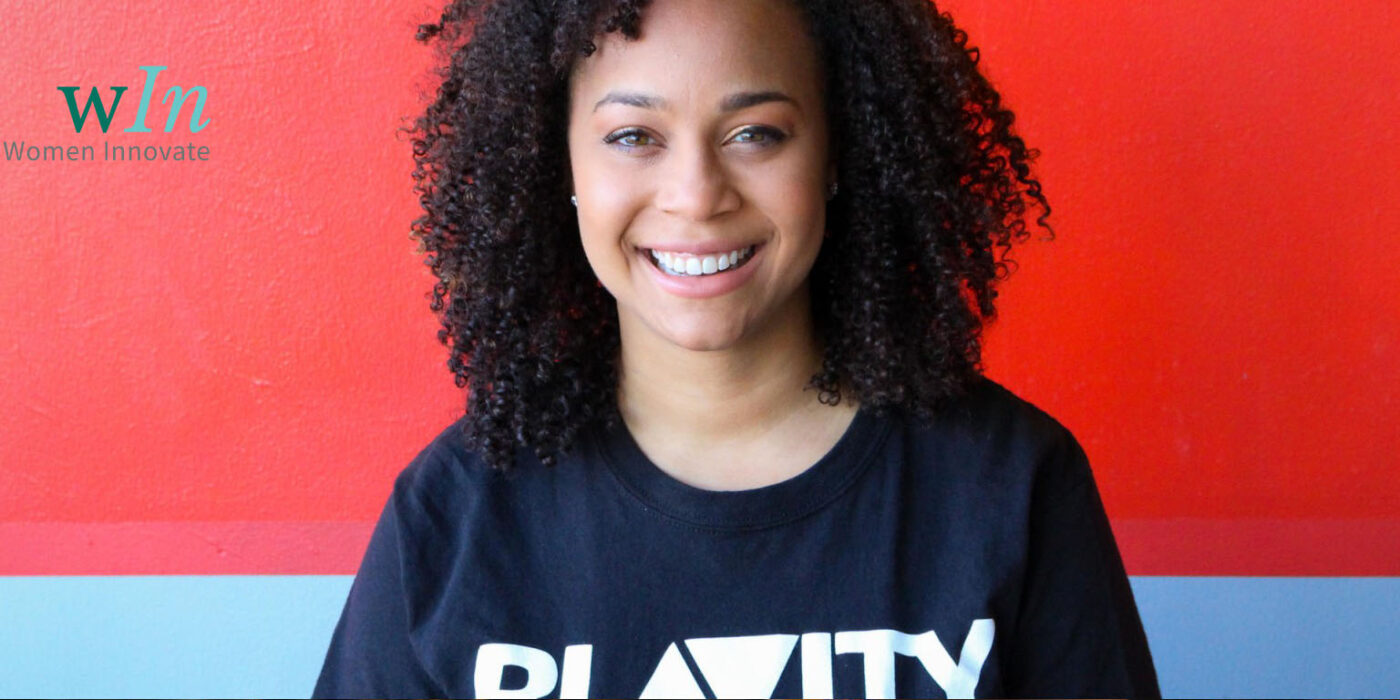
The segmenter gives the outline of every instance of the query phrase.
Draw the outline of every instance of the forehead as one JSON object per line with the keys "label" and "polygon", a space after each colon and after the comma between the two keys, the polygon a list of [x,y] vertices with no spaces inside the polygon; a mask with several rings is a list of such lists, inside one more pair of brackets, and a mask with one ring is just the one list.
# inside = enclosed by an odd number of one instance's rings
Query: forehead
{"label": "forehead", "polygon": [[574,94],[581,99],[621,87],[655,93],[671,101],[739,90],[782,90],[800,101],[817,99],[821,87],[816,45],[810,37],[805,17],[791,0],[654,0],[643,10],[640,39],[628,40],[614,32],[596,41],[599,51],[577,62],[572,81]]}

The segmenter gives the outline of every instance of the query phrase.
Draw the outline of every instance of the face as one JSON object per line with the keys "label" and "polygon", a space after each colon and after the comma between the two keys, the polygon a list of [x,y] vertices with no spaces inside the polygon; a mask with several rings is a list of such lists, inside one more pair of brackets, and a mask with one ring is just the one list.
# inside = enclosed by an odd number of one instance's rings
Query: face
{"label": "face", "polygon": [[808,315],[807,280],[824,235],[827,184],[832,176],[817,54],[800,11],[787,0],[655,0],[644,12],[640,40],[628,41],[613,33],[596,42],[600,50],[577,64],[570,83],[569,148],[583,247],[593,271],[617,301],[623,338],[644,337],[695,351],[734,348],[775,328],[807,327],[793,318]]}

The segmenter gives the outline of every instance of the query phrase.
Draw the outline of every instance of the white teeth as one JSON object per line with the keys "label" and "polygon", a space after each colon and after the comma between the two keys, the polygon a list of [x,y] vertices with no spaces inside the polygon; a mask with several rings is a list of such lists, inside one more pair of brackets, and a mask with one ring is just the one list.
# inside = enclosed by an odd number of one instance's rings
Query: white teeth
{"label": "white teeth", "polygon": [[696,276],[709,275],[739,266],[740,262],[752,256],[755,247],[751,246],[746,248],[736,250],[721,254],[697,257],[685,254],[659,251],[653,250],[649,251],[652,258],[663,271],[676,276]]}

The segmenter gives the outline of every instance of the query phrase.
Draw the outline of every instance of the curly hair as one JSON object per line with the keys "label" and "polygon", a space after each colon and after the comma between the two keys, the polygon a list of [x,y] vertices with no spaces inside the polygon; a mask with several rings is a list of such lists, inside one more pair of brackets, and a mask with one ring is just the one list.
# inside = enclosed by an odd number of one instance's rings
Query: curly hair
{"label": "curly hair", "polygon": [[[571,450],[580,433],[595,424],[616,425],[619,340],[616,304],[586,263],[570,193],[566,131],[569,74],[576,61],[597,51],[593,39],[615,32],[638,39],[647,0],[454,0],[436,23],[419,26],[418,40],[439,43],[441,85],[412,130],[415,190],[425,213],[412,223],[412,234],[437,280],[430,295],[456,384],[467,389],[466,441],[493,468],[508,469],[522,448],[548,466]],[[978,53],[952,19],[927,0],[791,0],[802,6],[819,49],[840,194],[828,204],[828,233],[810,275],[813,321],[823,346],[822,368],[808,383],[826,405],[839,404],[843,385],[880,414],[893,407],[927,421],[982,373],[980,333],[995,314],[996,284],[1011,274],[1010,247],[1028,238],[1028,212],[1049,236],[1049,206],[1028,166],[1038,154],[1012,131],[1014,116],[978,68]]]}

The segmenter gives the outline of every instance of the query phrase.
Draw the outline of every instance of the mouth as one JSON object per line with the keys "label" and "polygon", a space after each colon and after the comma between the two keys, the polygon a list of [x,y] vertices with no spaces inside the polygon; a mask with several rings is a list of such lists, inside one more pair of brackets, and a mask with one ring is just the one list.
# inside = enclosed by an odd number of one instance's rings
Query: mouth
{"label": "mouth", "polygon": [[642,249],[643,255],[659,270],[665,275],[673,277],[701,277],[718,275],[741,268],[751,260],[761,244],[755,244],[725,252],[703,255],[646,249]]}

